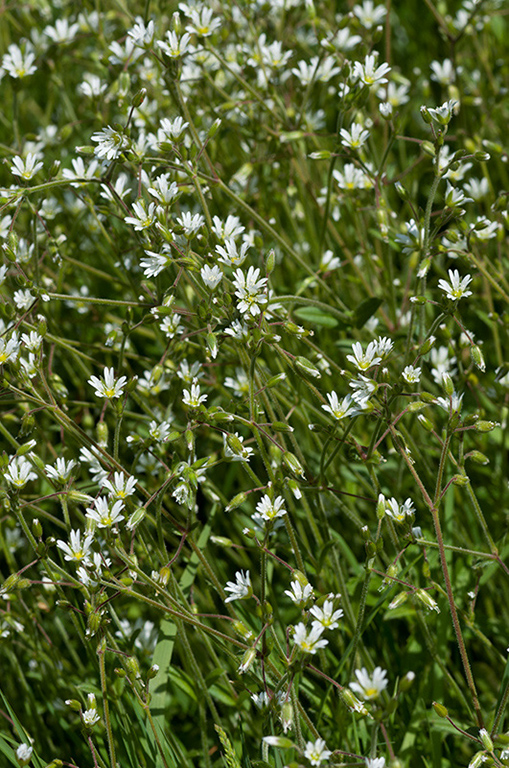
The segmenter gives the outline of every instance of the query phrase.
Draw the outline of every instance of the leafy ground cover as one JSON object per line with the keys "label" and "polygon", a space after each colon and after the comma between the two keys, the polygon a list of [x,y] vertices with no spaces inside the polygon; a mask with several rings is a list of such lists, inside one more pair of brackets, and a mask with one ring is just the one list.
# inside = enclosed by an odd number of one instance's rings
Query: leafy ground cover
{"label": "leafy ground cover", "polygon": [[0,659],[0,747],[2,765],[83,768],[243,768],[337,766],[453,768],[509,764],[508,573],[507,557],[509,342],[507,143],[509,69],[507,8],[498,1],[357,3],[293,0],[194,3],[29,1],[0,8],[0,240],[0,502]]}

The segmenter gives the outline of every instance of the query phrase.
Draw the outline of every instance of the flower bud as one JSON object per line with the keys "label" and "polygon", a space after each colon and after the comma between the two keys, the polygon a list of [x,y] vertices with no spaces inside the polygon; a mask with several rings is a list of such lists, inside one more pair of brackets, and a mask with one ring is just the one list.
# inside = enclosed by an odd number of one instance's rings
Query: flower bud
{"label": "flower bud", "polygon": [[452,381],[451,376],[446,372],[442,372],[442,380],[441,382],[445,393],[451,398],[454,393],[454,385]]}
{"label": "flower bud", "polygon": [[280,736],[263,736],[263,741],[267,744],[274,747],[288,749],[294,747],[293,742],[288,738]]}
{"label": "flower bud", "polygon": [[415,595],[429,610],[433,610],[439,613],[440,611],[439,607],[437,603],[425,589],[419,589],[415,591]]}
{"label": "flower bud", "polygon": [[479,732],[479,737],[484,747],[487,751],[492,752],[494,748],[493,742],[486,728],[482,728]]}
{"label": "flower bud", "polygon": [[141,88],[135,95],[133,98],[132,105],[135,108],[139,108],[145,99],[147,94],[147,89],[145,88]]}
{"label": "flower bud", "polygon": [[283,463],[292,471],[294,475],[303,478],[305,477],[304,470],[302,466],[296,456],[292,452],[286,451],[283,456]]}
{"label": "flower bud", "polygon": [[131,514],[126,524],[126,528],[132,531],[138,524],[142,522],[146,514],[146,509],[143,507],[139,507],[135,512]]}
{"label": "flower bud", "polygon": [[465,455],[465,459],[470,459],[476,463],[483,465],[489,464],[489,459],[486,455],[479,451],[473,450]]}
{"label": "flower bud", "polygon": [[479,369],[483,372],[486,370],[486,366],[485,361],[483,355],[479,346],[473,345],[470,350],[471,358],[475,365]]}
{"label": "flower bud", "polygon": [[481,420],[475,423],[475,430],[481,432],[489,432],[496,428],[496,427],[500,425],[496,422],[486,421]]}
{"label": "flower bud", "polygon": [[468,768],[478,768],[486,762],[486,756],[484,751],[478,751],[473,757],[469,763]]}
{"label": "flower bud", "polygon": [[249,648],[245,653],[242,659],[242,661],[238,668],[239,674],[244,674],[252,665],[256,658],[256,650],[253,648]]}
{"label": "flower bud", "polygon": [[315,160],[321,160],[330,159],[333,155],[333,153],[329,151],[323,150],[321,151],[313,152],[308,155],[309,158]]}
{"label": "flower bud", "polygon": [[301,356],[295,357],[294,363],[297,373],[301,371],[307,375],[317,378],[321,377],[320,371],[307,359]]}
{"label": "flower bud", "polygon": [[425,123],[430,124],[431,124],[433,119],[431,114],[426,106],[421,106],[420,109],[421,116]]}
{"label": "flower bud", "polygon": [[159,665],[155,664],[153,664],[149,669],[147,673],[147,681],[152,679],[155,678],[159,670]]}
{"label": "flower bud", "polygon": [[243,503],[244,503],[247,498],[247,494],[242,492],[236,495],[229,503],[226,507],[224,511],[229,512],[238,507]]}
{"label": "flower bud", "polygon": [[436,713],[439,717],[444,718],[448,717],[448,711],[446,707],[440,703],[438,702],[433,702],[433,707]]}
{"label": "flower bud", "polygon": [[392,600],[388,607],[391,610],[398,608],[401,605],[408,599],[408,594],[405,592],[401,592]]}
{"label": "flower bud", "polygon": [[428,141],[422,141],[421,144],[421,149],[427,154],[432,157],[435,157],[435,149],[432,143]]}

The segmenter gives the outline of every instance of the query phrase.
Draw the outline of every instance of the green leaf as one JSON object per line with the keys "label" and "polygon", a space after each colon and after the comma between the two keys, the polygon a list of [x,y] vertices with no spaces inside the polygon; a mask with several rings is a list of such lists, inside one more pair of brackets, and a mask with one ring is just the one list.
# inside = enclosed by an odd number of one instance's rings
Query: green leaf
{"label": "green leaf", "polygon": [[311,324],[326,327],[333,328],[338,326],[338,320],[315,307],[301,307],[293,312],[294,316],[301,320]]}

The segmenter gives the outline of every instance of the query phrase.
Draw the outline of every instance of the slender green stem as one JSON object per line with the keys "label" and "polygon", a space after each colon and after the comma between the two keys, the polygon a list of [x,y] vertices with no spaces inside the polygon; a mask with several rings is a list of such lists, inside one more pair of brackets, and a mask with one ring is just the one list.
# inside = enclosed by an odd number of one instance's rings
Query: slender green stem
{"label": "slender green stem", "polygon": [[107,684],[105,664],[105,649],[106,645],[104,639],[99,642],[97,653],[99,661],[100,678],[103,701],[104,718],[111,768],[117,768],[114,741],[110,715],[107,688]]}

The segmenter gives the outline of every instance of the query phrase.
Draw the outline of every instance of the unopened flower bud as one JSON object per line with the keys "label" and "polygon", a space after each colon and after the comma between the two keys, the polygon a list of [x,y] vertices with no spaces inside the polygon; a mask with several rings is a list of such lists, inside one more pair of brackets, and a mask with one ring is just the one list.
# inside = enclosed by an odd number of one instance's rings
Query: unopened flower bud
{"label": "unopened flower bud", "polygon": [[307,359],[301,356],[297,356],[294,361],[294,364],[297,370],[297,372],[301,371],[307,375],[317,378],[321,377],[320,371]]}
{"label": "unopened flower bud", "polygon": [[244,503],[247,497],[246,493],[239,493],[232,499],[226,507],[224,511],[229,512],[238,507],[243,503]]}
{"label": "unopened flower bud", "polygon": [[435,701],[432,705],[437,715],[442,718],[446,718],[448,715],[448,711],[446,707],[440,703]]}
{"label": "unopened flower bud", "polygon": [[486,755],[484,751],[478,751],[473,757],[469,763],[468,768],[478,768],[486,762]]}
{"label": "unopened flower bud", "polygon": [[382,520],[385,515],[386,511],[386,500],[384,495],[381,492],[378,497],[376,510],[377,518]]}
{"label": "unopened flower bud", "polygon": [[241,663],[238,668],[239,674],[244,674],[252,665],[256,658],[256,650],[253,648],[251,648],[246,651],[244,655]]}
{"label": "unopened flower bud", "polygon": [[475,429],[480,432],[489,432],[496,428],[496,427],[500,425],[496,422],[486,421],[481,420],[476,422]]}
{"label": "unopened flower bud", "polygon": [[439,607],[437,603],[425,589],[419,589],[415,591],[415,595],[429,610],[433,610],[439,613],[440,611]]}
{"label": "unopened flower bud", "polygon": [[401,605],[408,599],[408,594],[405,592],[401,592],[392,600],[388,607],[391,610],[398,608]]}
{"label": "unopened flower bud", "polygon": [[446,372],[442,372],[442,385],[445,393],[451,398],[454,393],[454,385],[450,375]]}

